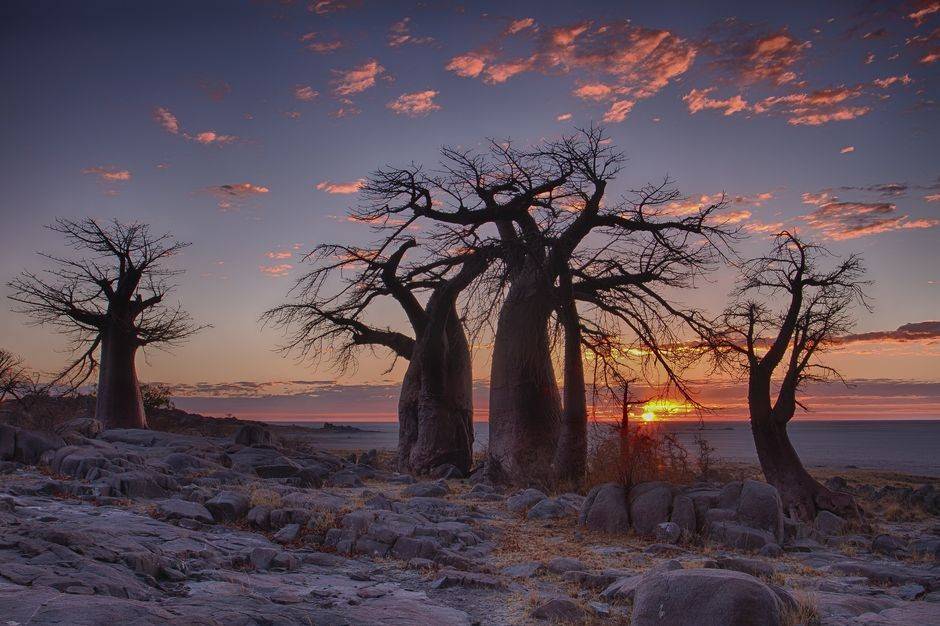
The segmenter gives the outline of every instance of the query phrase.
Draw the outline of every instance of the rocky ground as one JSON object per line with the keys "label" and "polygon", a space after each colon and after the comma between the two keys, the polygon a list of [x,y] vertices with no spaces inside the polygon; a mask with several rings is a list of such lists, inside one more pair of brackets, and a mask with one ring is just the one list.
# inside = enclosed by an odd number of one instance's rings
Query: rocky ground
{"label": "rocky ground", "polygon": [[835,486],[857,492],[869,512],[866,524],[854,524],[824,513],[810,526],[784,518],[775,489],[753,480],[680,486],[651,482],[627,490],[605,484],[586,494],[545,494],[536,490],[506,491],[484,484],[480,474],[460,479],[452,468],[441,467],[437,478],[421,481],[387,470],[374,452],[341,457],[315,449],[299,431],[286,431],[277,439],[255,424],[213,436],[142,430],[104,430],[94,420],[78,419],[61,426],[56,436],[0,424],[0,616],[5,624],[509,624],[524,623],[741,624],[940,624],[940,499],[935,484],[921,487],[863,484],[834,477]]}

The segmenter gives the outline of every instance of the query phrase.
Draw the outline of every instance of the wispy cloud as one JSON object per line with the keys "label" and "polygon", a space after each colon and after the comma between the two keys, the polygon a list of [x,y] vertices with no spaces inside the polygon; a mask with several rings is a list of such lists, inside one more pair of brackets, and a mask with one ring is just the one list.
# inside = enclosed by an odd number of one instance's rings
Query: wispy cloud
{"label": "wispy cloud", "polygon": [[407,45],[417,45],[433,43],[435,38],[428,36],[419,36],[412,33],[411,30],[412,22],[410,17],[406,17],[390,26],[387,39],[389,47],[399,47]]}
{"label": "wispy cloud", "polygon": [[318,96],[320,94],[309,85],[298,85],[294,87],[293,93],[296,99],[301,101],[308,102],[315,100]]}
{"label": "wispy cloud", "polygon": [[188,140],[204,145],[225,145],[237,142],[240,139],[234,135],[218,133],[213,130],[191,133],[183,131],[182,127],[178,119],[170,110],[165,107],[155,107],[153,111],[153,119],[167,132],[171,134],[181,136]]}
{"label": "wispy cloud", "polygon": [[315,0],[308,5],[308,10],[317,15],[327,15],[357,7],[361,5],[361,0]]}
{"label": "wispy cloud", "polygon": [[403,94],[385,106],[399,115],[404,115],[412,117],[421,117],[426,115],[441,108],[433,99],[440,93],[434,90],[427,90],[419,92]]}
{"label": "wispy cloud", "polygon": [[89,174],[98,176],[101,181],[106,182],[123,182],[131,180],[132,176],[129,170],[124,169],[120,169],[115,166],[96,166],[86,168],[82,170],[82,174]]}
{"label": "wispy cloud", "polygon": [[280,264],[265,266],[259,266],[259,269],[262,274],[269,277],[286,277],[293,268],[291,264],[284,263]]}
{"label": "wispy cloud", "polygon": [[504,35],[513,35],[527,29],[535,27],[535,22],[534,18],[529,17],[512,20],[504,31]]}
{"label": "wispy cloud", "polygon": [[855,147],[853,146],[845,146],[840,150],[840,154],[844,154],[851,153],[855,151]]}
{"label": "wispy cloud", "polygon": [[198,86],[208,97],[214,101],[222,101],[232,90],[231,86],[224,80],[203,78],[198,81]]}
{"label": "wispy cloud", "polygon": [[362,92],[374,86],[376,79],[386,70],[375,59],[371,59],[349,70],[333,70],[334,78],[333,82],[334,86],[333,93],[338,96],[351,96]]}
{"label": "wispy cloud", "polygon": [[851,239],[904,229],[922,229],[931,228],[940,224],[940,220],[929,218],[912,219],[906,214],[899,214],[896,204],[888,202],[858,202],[842,201],[829,191],[816,193],[803,193],[803,203],[818,207],[815,211],[802,217],[805,222],[823,234],[826,238],[838,241]]}
{"label": "wispy cloud", "polygon": [[227,184],[205,188],[202,191],[216,198],[218,202],[219,210],[226,211],[237,209],[242,202],[250,198],[266,194],[270,191],[267,187],[247,182]]}
{"label": "wispy cloud", "polygon": [[316,184],[316,189],[331,194],[350,194],[357,193],[366,180],[362,179],[358,179],[358,180],[346,182],[340,182],[322,181]]}
{"label": "wispy cloud", "polygon": [[835,343],[844,344],[863,342],[894,343],[908,343],[913,342],[932,343],[940,340],[940,321],[924,321],[905,324],[894,330],[882,331],[876,331],[846,335],[837,339]]}
{"label": "wispy cloud", "polygon": [[694,45],[668,31],[644,28],[627,21],[582,22],[546,29],[534,29],[531,25],[512,31],[508,29],[501,34],[500,39],[512,35],[530,40],[529,51],[517,56],[508,56],[499,39],[493,44],[452,57],[445,68],[465,78],[478,78],[489,84],[503,83],[520,74],[530,72],[572,74],[580,84],[573,92],[579,97],[598,102],[606,102],[608,106],[603,118],[609,122],[623,121],[638,101],[653,96],[691,68],[696,52]]}
{"label": "wispy cloud", "polygon": [[300,38],[301,43],[303,43],[306,50],[320,54],[328,54],[336,51],[344,46],[343,40],[334,38],[325,40],[321,39],[321,34],[315,31],[303,34]]}

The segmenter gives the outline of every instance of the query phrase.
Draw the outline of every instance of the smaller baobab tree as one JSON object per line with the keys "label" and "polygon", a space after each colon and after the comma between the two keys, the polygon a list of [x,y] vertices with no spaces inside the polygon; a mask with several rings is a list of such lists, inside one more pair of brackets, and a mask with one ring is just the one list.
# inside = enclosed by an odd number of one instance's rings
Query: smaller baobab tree
{"label": "smaller baobab tree", "polygon": [[850,310],[857,304],[867,307],[865,296],[864,265],[857,254],[840,260],[822,246],[804,241],[795,234],[784,232],[777,235],[771,253],[745,263],[740,283],[733,293],[734,302],[724,312],[718,332],[712,339],[719,364],[743,368],[748,378],[748,402],[752,432],[761,467],[767,481],[779,490],[786,511],[801,520],[812,520],[821,509],[849,517],[859,517],[858,508],[850,495],[828,489],[807,472],[789,438],[786,428],[798,408],[809,410],[797,397],[804,384],[842,378],[836,370],[819,362],[820,355],[855,324]]}
{"label": "smaller baobab tree", "polygon": [[14,354],[4,349],[0,349],[0,404],[8,397],[19,399],[23,390],[29,388],[30,384],[30,378],[21,358]]}
{"label": "smaller baobab tree", "polygon": [[[371,250],[341,245],[321,245],[308,258],[315,267],[299,279],[292,292],[293,300],[265,312],[263,319],[289,331],[284,350],[319,360],[325,353],[340,372],[354,365],[361,349],[385,348],[395,357],[409,362],[402,384],[398,407],[399,425],[398,463],[401,470],[422,475],[443,464],[452,464],[466,474],[471,467],[473,442],[472,369],[470,346],[457,307],[458,296],[488,269],[498,250],[478,243],[448,256],[437,257],[405,267],[401,264],[407,252],[418,245],[414,239],[399,239],[400,227],[394,235]],[[411,334],[370,324],[365,317],[374,304],[383,297],[391,297],[403,311],[412,330]]]}
{"label": "smaller baobab tree", "polygon": [[16,310],[28,316],[34,324],[52,326],[72,339],[75,358],[57,377],[55,382],[76,389],[98,370],[96,416],[110,428],[145,428],[147,424],[135,364],[136,352],[144,346],[173,346],[200,330],[180,307],[166,307],[166,298],[174,287],[170,280],[181,271],[167,269],[168,259],[190,244],[177,241],[169,234],[153,235],[146,224],[113,222],[104,223],[88,218],[78,221],[59,218],[49,229],[62,235],[76,254],[76,259],[42,254],[53,266],[40,273],[24,272],[10,283],[13,293],[10,298],[19,305]]}

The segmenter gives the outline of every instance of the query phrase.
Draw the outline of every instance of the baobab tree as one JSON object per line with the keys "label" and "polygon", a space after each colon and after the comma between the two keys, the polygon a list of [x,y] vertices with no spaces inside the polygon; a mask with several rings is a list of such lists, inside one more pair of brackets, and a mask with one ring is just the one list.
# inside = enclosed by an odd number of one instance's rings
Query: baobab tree
{"label": "baobab tree", "polygon": [[[507,142],[490,142],[487,153],[445,148],[439,172],[427,173],[418,166],[380,169],[362,188],[378,200],[357,211],[357,218],[396,229],[402,221],[426,220],[439,227],[439,241],[460,240],[489,228],[502,246],[503,283],[494,340],[490,381],[490,433],[486,473],[495,481],[522,484],[577,480],[583,471],[586,446],[586,413],[579,333],[583,326],[576,301],[588,300],[599,309],[611,306],[602,295],[618,288],[659,308],[654,289],[670,276],[694,276],[705,267],[708,254],[731,233],[716,217],[722,203],[669,213],[681,198],[668,182],[637,191],[632,201],[605,201],[606,188],[622,169],[623,157],[611,147],[601,128],[591,128],[574,135],[524,149]],[[560,396],[552,363],[550,320],[557,314],[566,332],[565,399]],[[655,333],[641,322],[645,305],[632,303],[606,311],[639,332],[640,341],[656,343]],[[640,262],[649,250],[657,250],[648,258],[661,260],[646,267]]]}
{"label": "baobab tree", "polygon": [[[452,464],[466,474],[472,462],[473,423],[471,350],[457,308],[459,294],[488,269],[496,250],[478,242],[466,251],[403,267],[405,253],[419,244],[411,238],[399,242],[400,227],[391,238],[371,250],[339,245],[320,245],[309,257],[315,268],[299,279],[292,291],[293,301],[268,310],[262,318],[288,330],[287,352],[295,351],[303,358],[329,354],[334,365],[342,371],[354,364],[359,350],[368,347],[385,347],[394,357],[408,360],[398,404],[399,430],[398,459],[400,469],[421,475],[443,464]],[[394,299],[406,315],[413,335],[371,325],[364,320],[370,307],[383,296]],[[340,278],[340,287],[332,289],[335,278]],[[427,295],[425,303],[418,298]]]}
{"label": "baobab tree", "polygon": [[166,268],[167,260],[190,244],[177,241],[169,234],[152,235],[147,224],[114,222],[104,223],[89,218],[78,221],[59,218],[49,229],[64,236],[67,243],[76,253],[77,259],[43,253],[53,266],[41,273],[24,272],[10,283],[13,293],[10,297],[34,324],[53,327],[72,338],[75,359],[57,376],[57,382],[76,388],[98,370],[96,417],[112,428],[145,428],[147,424],[134,360],[139,349],[148,346],[173,346],[200,330],[180,306],[168,307],[165,300],[174,287],[170,280],[181,272]]}
{"label": "baobab tree", "polygon": [[21,392],[29,386],[30,379],[25,366],[21,358],[14,354],[4,349],[0,349],[0,402],[2,402],[9,396],[19,399]]}
{"label": "baobab tree", "polygon": [[[789,438],[786,428],[798,408],[806,409],[797,396],[806,382],[841,378],[836,370],[819,362],[819,356],[854,324],[850,309],[857,304],[866,305],[864,291],[864,266],[857,254],[839,260],[823,247],[803,240],[795,234],[784,232],[778,235],[770,254],[749,261],[744,267],[742,278],[733,295],[735,300],[724,313],[719,331],[711,341],[721,364],[744,368],[748,379],[748,402],[751,427],[761,467],[767,481],[779,490],[786,511],[799,519],[812,520],[820,509],[856,518],[860,512],[850,495],[828,489],[807,472]],[[774,377],[780,369],[783,377]]]}

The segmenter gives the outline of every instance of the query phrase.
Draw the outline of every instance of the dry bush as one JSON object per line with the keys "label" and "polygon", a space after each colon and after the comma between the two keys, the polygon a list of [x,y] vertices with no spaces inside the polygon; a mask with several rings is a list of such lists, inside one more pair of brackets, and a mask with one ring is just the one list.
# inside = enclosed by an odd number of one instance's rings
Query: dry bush
{"label": "dry bush", "polygon": [[629,486],[645,482],[660,480],[675,483],[689,483],[696,479],[695,465],[709,467],[713,462],[710,456],[705,460],[690,460],[689,452],[678,440],[674,434],[653,423],[629,425],[625,431],[619,424],[596,424],[602,430],[589,451],[586,483],[588,487],[608,482],[614,482]]}
{"label": "dry bush", "polygon": [[253,484],[249,489],[250,506],[266,506],[273,509],[280,508],[283,503],[281,494],[277,492],[259,485]]}
{"label": "dry bush", "polygon": [[796,591],[791,595],[796,603],[785,608],[782,618],[782,623],[786,626],[815,626],[820,624],[820,613],[816,597],[811,593],[800,591]]}

